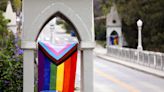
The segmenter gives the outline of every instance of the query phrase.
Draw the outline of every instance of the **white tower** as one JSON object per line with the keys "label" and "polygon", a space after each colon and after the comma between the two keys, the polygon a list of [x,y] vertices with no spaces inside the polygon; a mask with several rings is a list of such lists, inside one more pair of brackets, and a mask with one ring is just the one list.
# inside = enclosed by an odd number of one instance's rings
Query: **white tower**
{"label": "white tower", "polygon": [[10,20],[10,24],[9,22],[8,25],[7,25],[9,30],[10,30],[14,33],[16,33],[16,27],[17,29],[16,20],[16,13],[14,12],[13,11],[11,4],[11,3],[9,0],[7,6],[5,13],[4,14],[5,18]]}
{"label": "white tower", "polygon": [[55,17],[61,17],[67,21],[68,23],[72,24],[76,31],[79,43],[79,49],[81,52],[80,58],[81,60],[81,85],[80,92],[93,92],[93,51],[95,43],[94,42],[94,24],[93,15],[94,17],[93,8],[93,0],[23,0],[23,23],[22,21],[23,25],[21,44],[24,51],[23,56],[23,92],[34,92],[34,57],[35,51],[37,51],[37,45],[36,41],[42,30],[47,23]]}
{"label": "white tower", "polygon": [[123,42],[122,41],[122,33],[121,29],[122,31],[122,26],[120,18],[117,11],[116,5],[114,4],[111,8],[110,12],[107,16],[106,22],[107,30],[107,36],[106,34],[107,40],[107,47],[110,45],[117,45],[121,47],[122,47]]}

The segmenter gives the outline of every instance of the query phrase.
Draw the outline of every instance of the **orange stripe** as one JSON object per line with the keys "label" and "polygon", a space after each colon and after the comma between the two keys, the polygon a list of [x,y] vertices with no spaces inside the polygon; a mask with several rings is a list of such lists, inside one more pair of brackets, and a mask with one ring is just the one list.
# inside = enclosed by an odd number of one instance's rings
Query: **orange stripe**
{"label": "orange stripe", "polygon": [[71,75],[70,80],[70,88],[68,92],[74,92],[75,80],[76,70],[77,56],[77,51],[72,55],[71,60],[71,68],[70,77]]}
{"label": "orange stripe", "polygon": [[64,72],[64,81],[63,88],[63,92],[69,92],[70,81],[70,77],[71,65],[71,57],[67,59],[64,64],[65,64],[64,67],[65,65]]}

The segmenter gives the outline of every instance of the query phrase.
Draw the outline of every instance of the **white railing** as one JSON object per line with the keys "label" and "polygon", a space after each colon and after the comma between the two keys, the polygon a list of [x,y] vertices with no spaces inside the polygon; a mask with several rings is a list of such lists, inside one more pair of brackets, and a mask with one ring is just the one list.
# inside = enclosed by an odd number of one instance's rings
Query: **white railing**
{"label": "white railing", "polygon": [[107,54],[111,56],[125,61],[134,63],[149,67],[160,70],[164,71],[164,53],[157,52],[147,51],[140,51],[136,49],[126,48],[114,46],[111,46],[107,47]]}

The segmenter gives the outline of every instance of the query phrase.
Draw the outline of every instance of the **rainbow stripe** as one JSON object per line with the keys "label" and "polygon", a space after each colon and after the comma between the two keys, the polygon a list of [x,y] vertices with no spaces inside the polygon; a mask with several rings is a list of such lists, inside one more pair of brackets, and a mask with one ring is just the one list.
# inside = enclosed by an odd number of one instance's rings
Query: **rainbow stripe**
{"label": "rainbow stripe", "polygon": [[74,87],[76,70],[77,54],[77,48],[78,44],[77,43],[67,44],[63,44],[59,46],[54,46],[47,42],[39,42],[38,45],[38,92],[57,92],[55,91],[62,92],[74,92]]}
{"label": "rainbow stripe", "polygon": [[118,40],[119,40],[118,36],[111,36],[110,39],[110,44],[113,45],[118,45],[119,44]]}

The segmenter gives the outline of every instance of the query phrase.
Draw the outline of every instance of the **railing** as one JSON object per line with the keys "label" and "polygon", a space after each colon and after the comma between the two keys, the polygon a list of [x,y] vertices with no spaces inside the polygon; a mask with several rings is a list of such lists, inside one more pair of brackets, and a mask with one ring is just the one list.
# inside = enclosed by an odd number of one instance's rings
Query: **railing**
{"label": "railing", "polygon": [[116,58],[129,62],[130,62],[138,64],[152,68],[157,69],[163,71],[164,71],[164,53],[157,52],[147,51],[140,51],[136,49],[125,48],[121,47],[123,48],[120,47],[114,46],[109,46],[107,49],[107,51],[108,55],[109,55]]}

